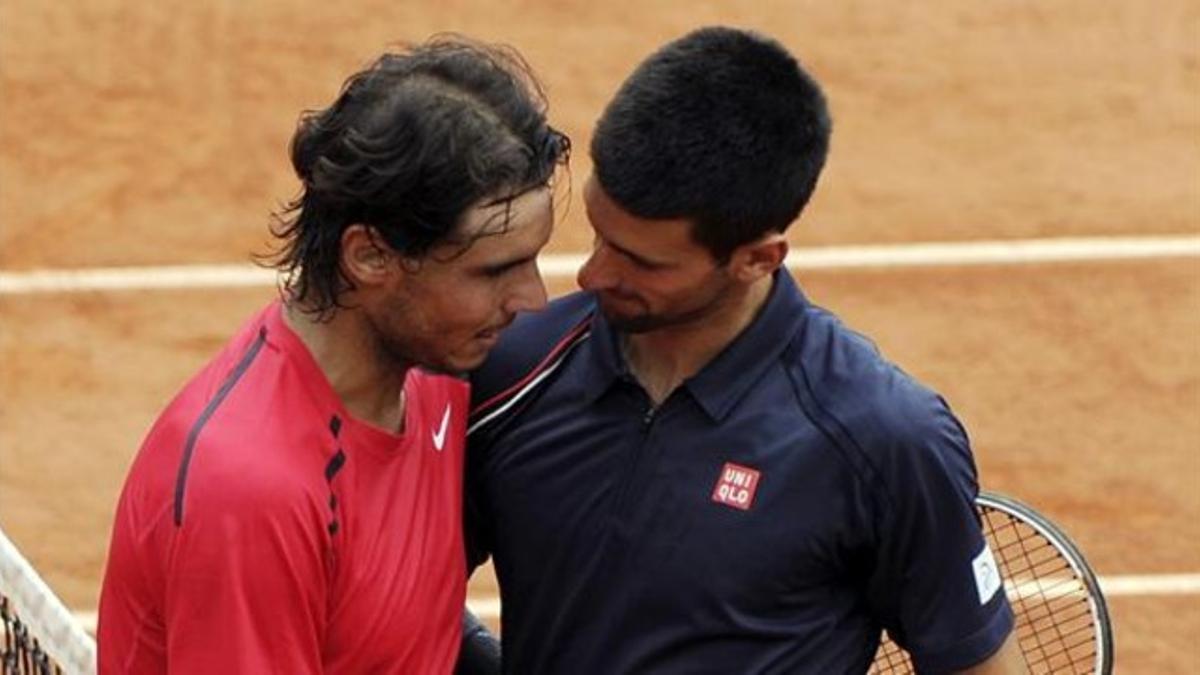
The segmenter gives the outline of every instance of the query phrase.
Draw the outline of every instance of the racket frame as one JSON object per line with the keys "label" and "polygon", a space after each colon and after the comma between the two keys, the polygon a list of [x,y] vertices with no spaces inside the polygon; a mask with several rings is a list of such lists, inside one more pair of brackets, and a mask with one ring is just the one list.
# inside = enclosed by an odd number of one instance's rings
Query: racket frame
{"label": "racket frame", "polygon": [[1029,505],[1009,496],[989,491],[980,491],[975,502],[982,520],[985,516],[984,509],[989,509],[1003,513],[1032,528],[1055,548],[1086,588],[1091,617],[1096,638],[1095,673],[1102,675],[1112,675],[1114,647],[1110,614],[1099,583],[1093,571],[1077,545],[1060,527]]}

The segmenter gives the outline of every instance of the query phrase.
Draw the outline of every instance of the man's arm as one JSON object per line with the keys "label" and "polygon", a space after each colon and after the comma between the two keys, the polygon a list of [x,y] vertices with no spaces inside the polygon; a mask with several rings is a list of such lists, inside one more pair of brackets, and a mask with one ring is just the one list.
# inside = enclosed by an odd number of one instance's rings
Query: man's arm
{"label": "man's arm", "polygon": [[[471,611],[464,607],[462,619],[462,635],[458,660],[455,671],[455,675],[496,675],[501,673],[501,646],[499,641]],[[490,533],[483,513],[475,496],[483,493],[483,488],[477,482],[476,466],[471,462],[473,456],[468,455],[464,492],[464,535],[467,558],[467,578],[488,559],[490,548]],[[471,450],[479,452],[481,448],[469,446]]]}
{"label": "man's arm", "polygon": [[325,633],[328,596],[325,563],[326,542],[319,522],[310,527],[305,516],[310,510],[296,504],[289,490],[277,490],[249,481],[234,481],[220,494],[197,494],[181,525],[177,526],[166,569],[165,607],[166,657],[171,673],[258,672],[321,673],[321,645]]}
{"label": "man's arm", "polygon": [[972,667],[960,671],[961,675],[1024,675],[1028,672],[1025,660],[1021,650],[1014,630],[1009,635],[1005,641],[995,653],[984,661]]}
{"label": "man's arm", "polygon": [[1010,663],[1009,653],[1018,651],[1015,645],[1006,646],[1013,630],[1013,615],[995,571],[995,563],[980,524],[975,499],[977,492],[976,472],[966,433],[944,402],[918,390],[898,399],[887,420],[895,430],[896,445],[878,454],[882,473],[890,484],[891,508],[874,514],[886,524],[880,530],[877,564],[871,578],[871,595],[881,621],[912,656],[918,672],[1010,672],[970,669]]}
{"label": "man's arm", "polygon": [[463,611],[463,634],[458,661],[455,671],[455,675],[494,675],[501,672],[501,650],[500,643],[484,624],[467,609]]}

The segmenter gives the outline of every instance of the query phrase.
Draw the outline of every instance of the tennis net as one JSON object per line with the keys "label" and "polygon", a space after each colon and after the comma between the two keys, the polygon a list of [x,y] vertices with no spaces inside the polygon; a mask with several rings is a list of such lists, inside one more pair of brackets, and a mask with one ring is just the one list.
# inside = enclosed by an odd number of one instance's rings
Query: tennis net
{"label": "tennis net", "polygon": [[2,626],[0,637],[0,675],[35,674],[90,675],[96,672],[95,642],[73,618],[69,611],[39,576],[4,533],[0,529],[0,622]]}

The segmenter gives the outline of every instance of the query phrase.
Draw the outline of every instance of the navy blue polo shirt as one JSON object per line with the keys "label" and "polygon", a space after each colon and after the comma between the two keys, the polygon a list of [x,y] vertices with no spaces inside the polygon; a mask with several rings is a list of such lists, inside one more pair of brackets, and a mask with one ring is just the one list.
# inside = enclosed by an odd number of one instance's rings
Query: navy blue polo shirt
{"label": "navy blue polo shirt", "polygon": [[980,574],[990,559],[973,504],[977,492],[976,473],[965,432],[942,399],[883,358],[869,341],[845,327],[834,315],[807,302],[788,274],[778,272],[769,300],[751,325],[711,362],[655,408],[627,368],[616,335],[587,293],[573,294],[514,324],[475,375],[467,470],[467,533],[472,567],[492,556],[501,588],[504,666],[507,673],[865,673],[885,627],[926,672],[948,671],[977,663],[996,651],[1012,627],[1012,614],[994,576]]}

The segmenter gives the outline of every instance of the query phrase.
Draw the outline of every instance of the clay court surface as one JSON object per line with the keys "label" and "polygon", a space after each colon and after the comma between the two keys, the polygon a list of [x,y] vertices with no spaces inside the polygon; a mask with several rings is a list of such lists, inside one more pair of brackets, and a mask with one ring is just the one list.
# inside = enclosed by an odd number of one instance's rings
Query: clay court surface
{"label": "clay court surface", "polygon": [[[549,253],[584,253],[590,238],[579,200],[591,123],[621,79],[652,47],[697,25],[720,22],[764,29],[794,49],[825,86],[836,118],[832,157],[815,201],[790,235],[795,248],[1076,237],[1193,238],[1200,234],[1200,2],[883,2],[486,2],[398,3],[205,2],[166,9],[150,3],[0,1],[0,273],[139,266],[243,263],[264,244],[270,210],[296,192],[285,149],[299,110],[327,104],[343,78],[392,43],[451,29],[519,47],[542,78],[551,101],[551,119],[575,139],[571,196]],[[1200,259],[1192,248],[1145,259],[793,270],[810,297],[874,338],[884,352],[945,395],[971,430],[984,486],[1029,501],[1067,529],[1103,576],[1200,574]],[[115,498],[142,435],[171,394],[274,289],[261,287],[35,293],[0,291],[0,525],[73,610],[95,610]],[[1112,596],[1120,673],[1200,673],[1200,595],[1185,590]],[[474,601],[487,602],[495,588],[485,572],[471,586]],[[546,279],[555,294],[572,289],[570,275]]]}

